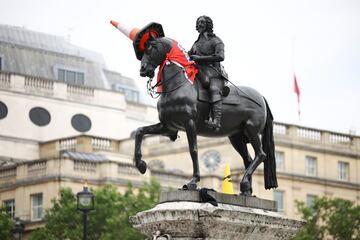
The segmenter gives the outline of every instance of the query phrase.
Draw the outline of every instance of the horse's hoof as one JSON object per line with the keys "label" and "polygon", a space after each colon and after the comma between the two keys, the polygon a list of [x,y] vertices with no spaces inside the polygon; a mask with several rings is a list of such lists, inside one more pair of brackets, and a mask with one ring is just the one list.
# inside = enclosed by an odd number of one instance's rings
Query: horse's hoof
{"label": "horse's hoof", "polygon": [[170,140],[174,142],[175,141],[177,141],[175,140],[179,137],[178,136],[177,134],[174,134],[169,136]]}
{"label": "horse's hoof", "polygon": [[243,196],[249,197],[252,196],[252,191],[244,191],[246,192],[241,192],[240,195]]}
{"label": "horse's hoof", "polygon": [[197,188],[197,184],[193,183],[189,183],[187,184],[182,187],[182,190],[196,190]]}
{"label": "horse's hoof", "polygon": [[251,196],[252,192],[252,188],[250,182],[246,181],[247,182],[242,182],[240,183],[240,187],[241,195],[250,196]]}
{"label": "horse's hoof", "polygon": [[136,165],[137,169],[139,170],[141,174],[144,174],[146,172],[147,168],[147,164],[142,160],[140,160]]}

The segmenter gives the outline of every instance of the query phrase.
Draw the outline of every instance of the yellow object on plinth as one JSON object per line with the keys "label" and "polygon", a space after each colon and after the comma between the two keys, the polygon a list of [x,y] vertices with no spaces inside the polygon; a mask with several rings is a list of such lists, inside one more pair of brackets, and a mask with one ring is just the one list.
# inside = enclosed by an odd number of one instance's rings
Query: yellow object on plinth
{"label": "yellow object on plinth", "polygon": [[233,185],[231,181],[231,177],[230,166],[228,163],[225,165],[224,176],[222,186],[222,193],[229,194],[234,194]]}

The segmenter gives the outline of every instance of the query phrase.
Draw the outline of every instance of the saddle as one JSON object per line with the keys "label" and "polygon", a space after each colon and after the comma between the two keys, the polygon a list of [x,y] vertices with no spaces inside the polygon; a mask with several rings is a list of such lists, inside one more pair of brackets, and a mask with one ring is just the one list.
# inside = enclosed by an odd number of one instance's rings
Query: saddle
{"label": "saddle", "polygon": [[[209,92],[207,88],[210,84],[211,78],[219,78],[226,82],[228,79],[228,75],[225,70],[222,64],[219,63],[219,66],[207,65],[209,66],[204,67],[201,65],[196,65],[199,71],[196,77],[197,88],[198,94],[198,100],[201,101],[210,103],[210,96]],[[230,87],[225,85],[222,91],[222,96],[223,104],[227,104],[236,105],[240,103],[239,94],[236,88]]]}
{"label": "saddle", "polygon": [[[238,90],[235,87],[231,86],[228,86],[224,87],[229,89],[227,90],[223,90],[223,105],[224,104],[232,105],[236,105],[240,104],[241,101],[239,95],[240,97],[240,94]],[[198,101],[206,102],[210,103],[210,98],[208,89],[205,89],[202,84],[198,81],[194,81],[197,83],[195,85],[197,89],[198,95]],[[227,91],[228,91],[228,94],[224,94]]]}

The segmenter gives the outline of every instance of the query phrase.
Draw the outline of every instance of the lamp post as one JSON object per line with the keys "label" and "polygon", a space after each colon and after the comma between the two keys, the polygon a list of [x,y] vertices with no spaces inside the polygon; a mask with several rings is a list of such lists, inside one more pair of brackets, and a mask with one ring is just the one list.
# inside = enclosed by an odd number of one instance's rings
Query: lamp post
{"label": "lamp post", "polygon": [[94,209],[94,195],[88,188],[86,183],[83,188],[83,191],[77,193],[77,210],[81,211],[83,214],[83,240],[87,240],[87,216],[90,211]]}
{"label": "lamp post", "polygon": [[24,231],[25,226],[24,225],[19,218],[15,218],[15,225],[12,231],[13,237],[16,240],[21,240],[22,236],[22,235]]}

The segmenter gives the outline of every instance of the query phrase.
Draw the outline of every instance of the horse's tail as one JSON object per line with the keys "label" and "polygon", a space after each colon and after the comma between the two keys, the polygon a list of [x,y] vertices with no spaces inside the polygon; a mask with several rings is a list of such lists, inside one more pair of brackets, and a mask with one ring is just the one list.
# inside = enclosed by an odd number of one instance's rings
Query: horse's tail
{"label": "horse's tail", "polygon": [[276,172],[275,148],[274,144],[273,127],[273,116],[270,109],[268,104],[265,98],[264,99],[266,106],[267,116],[264,131],[263,129],[262,143],[263,149],[267,156],[264,162],[264,173],[265,189],[277,188],[278,186]]}

